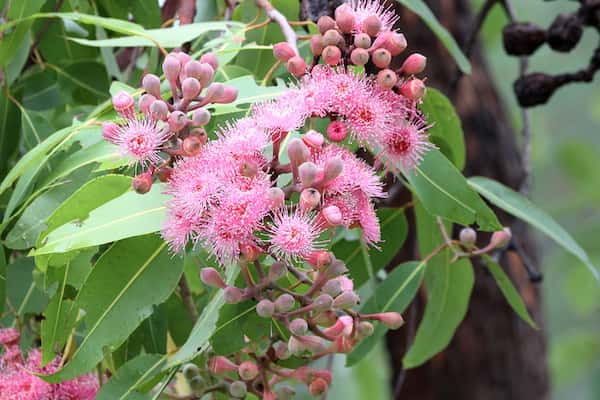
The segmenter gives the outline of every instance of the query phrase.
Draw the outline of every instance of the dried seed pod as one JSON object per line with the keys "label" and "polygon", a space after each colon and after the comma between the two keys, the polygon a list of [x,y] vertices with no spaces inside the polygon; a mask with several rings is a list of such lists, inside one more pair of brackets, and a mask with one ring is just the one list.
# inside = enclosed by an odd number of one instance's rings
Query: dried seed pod
{"label": "dried seed pod", "polygon": [[549,28],[547,35],[547,41],[551,48],[560,52],[569,52],[577,45],[583,34],[583,29],[581,21],[576,14],[561,14],[560,13]]}
{"label": "dried seed pod", "polygon": [[529,55],[535,52],[546,40],[546,33],[544,29],[530,22],[525,22],[523,23],[511,23],[505,26],[503,30],[503,43],[505,50],[508,54],[519,56],[524,55]]}

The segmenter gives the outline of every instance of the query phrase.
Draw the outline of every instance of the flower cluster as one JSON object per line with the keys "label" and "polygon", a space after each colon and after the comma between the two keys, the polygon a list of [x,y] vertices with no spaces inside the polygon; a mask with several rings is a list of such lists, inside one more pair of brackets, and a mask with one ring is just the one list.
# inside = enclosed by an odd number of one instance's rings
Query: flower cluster
{"label": "flower cluster", "polygon": [[[251,393],[265,399],[288,399],[292,388],[281,384],[284,380],[305,383],[313,396],[326,392],[331,382],[330,372],[305,366],[290,368],[335,353],[350,353],[360,341],[374,332],[374,322],[395,330],[404,323],[399,313],[362,314],[355,310],[360,301],[344,263],[331,252],[332,238],[343,229],[359,228],[364,242],[375,247],[382,240],[375,205],[386,193],[378,171],[411,171],[432,146],[426,134],[428,125],[418,108],[425,91],[423,82],[413,76],[425,67],[425,58],[417,54],[408,58],[397,72],[387,69],[392,59],[406,48],[405,37],[394,30],[395,15],[376,1],[355,0],[337,9],[335,19],[324,17],[319,20],[320,34],[310,39],[316,62],[310,66],[286,43],[274,45],[274,57],[286,62],[289,70],[300,79],[277,99],[252,105],[247,117],[223,125],[210,137],[204,129],[210,118],[209,104],[235,101],[236,89],[210,82],[217,67],[215,57],[208,53],[196,62],[181,52],[168,55],[162,66],[173,97],[168,101],[161,96],[159,78],[149,74],[142,80],[145,91],[138,102],[142,117],[136,114],[132,97],[118,93],[112,100],[124,123],[105,123],[104,136],[148,169],[134,179],[134,187],[140,194],[149,191],[154,176],[167,183],[168,215],[162,234],[174,252],[201,245],[223,268],[239,268],[241,277],[237,282],[225,282],[218,268],[201,269],[202,282],[223,291],[225,303],[254,302],[257,315],[274,322],[280,329],[264,333],[264,340],[248,340],[245,349],[233,355],[213,355],[203,369],[191,363],[183,371],[198,397],[209,390],[224,390],[236,399]],[[374,166],[354,154],[348,145],[353,143],[374,153]],[[383,73],[393,74],[393,84],[382,78]],[[362,62],[351,62],[360,55]],[[324,127],[320,133],[314,126]]]}
{"label": "flower cluster", "polygon": [[59,368],[60,359],[56,359],[45,366],[41,367],[41,352],[37,349],[31,350],[25,359],[22,354],[20,347],[20,335],[17,330],[10,328],[0,330],[0,343],[4,348],[4,353],[0,358],[0,395],[3,400],[94,400],[99,387],[98,377],[94,374],[85,374],[74,379],[57,384],[50,384],[33,374],[37,373],[50,374]]}

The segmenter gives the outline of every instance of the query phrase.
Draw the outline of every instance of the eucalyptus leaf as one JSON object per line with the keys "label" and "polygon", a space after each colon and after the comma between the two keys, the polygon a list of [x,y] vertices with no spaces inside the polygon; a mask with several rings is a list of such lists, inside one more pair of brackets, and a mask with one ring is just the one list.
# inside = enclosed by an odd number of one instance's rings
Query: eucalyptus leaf
{"label": "eucalyptus leaf", "polygon": [[117,370],[116,374],[101,388],[97,395],[96,400],[145,400],[150,399],[150,396],[139,391],[138,387],[155,374],[159,373],[166,360],[165,356],[158,354],[143,354],[128,362]]}

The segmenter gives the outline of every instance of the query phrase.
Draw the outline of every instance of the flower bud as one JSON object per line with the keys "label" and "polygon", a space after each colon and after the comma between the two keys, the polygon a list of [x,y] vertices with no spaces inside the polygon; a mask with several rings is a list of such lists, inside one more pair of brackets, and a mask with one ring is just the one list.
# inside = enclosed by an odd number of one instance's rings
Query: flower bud
{"label": "flower bud", "polygon": [[337,46],[333,46],[332,45],[325,47],[322,53],[323,61],[327,64],[331,66],[335,66],[339,64],[341,60],[341,55],[342,57],[341,51]]}
{"label": "flower bud", "polygon": [[[314,354],[321,353],[327,350],[327,342],[323,339],[319,337],[315,336],[299,336],[295,338],[300,342],[301,342],[305,349],[310,352]],[[294,336],[291,337],[294,338]]]}
{"label": "flower bud", "polygon": [[330,182],[341,174],[343,170],[343,160],[339,157],[333,157],[326,160],[324,167],[324,179],[325,183]]}
{"label": "flower bud", "polygon": [[184,99],[191,100],[195,98],[199,95],[202,88],[199,81],[196,78],[190,77],[183,79],[182,86],[182,94]]}
{"label": "flower bud", "polygon": [[177,79],[181,71],[181,63],[178,58],[173,55],[174,54],[170,54],[166,56],[166,57],[163,63],[162,67],[166,77],[170,82],[175,82]]}
{"label": "flower bud", "polygon": [[252,243],[245,243],[240,245],[240,252],[244,260],[248,262],[253,262],[259,258],[262,253],[262,250],[256,245]]}
{"label": "flower bud", "polygon": [[319,34],[317,35],[312,35],[310,39],[310,48],[312,53],[316,56],[320,56],[324,48],[322,40],[323,40],[323,36]]}
{"label": "flower bud", "polygon": [[324,143],[324,138],[322,134],[314,130],[309,130],[306,134],[302,136],[302,139],[307,146],[314,149],[321,149]]}
{"label": "flower bud", "polygon": [[425,96],[426,89],[425,85],[423,81],[419,79],[413,79],[403,84],[399,89],[401,95],[409,99],[415,101],[421,100]]}
{"label": "flower bud", "polygon": [[223,296],[225,303],[230,304],[236,304],[242,301],[243,295],[242,291],[238,288],[234,286],[228,286],[224,289]]}
{"label": "flower bud", "polygon": [[294,335],[300,336],[305,335],[308,331],[308,326],[307,321],[301,318],[296,318],[290,323],[289,328],[290,332]]}
{"label": "flower bud", "polygon": [[211,65],[207,63],[202,63],[201,62],[199,71],[197,76],[195,76],[199,81],[202,87],[207,87],[212,80],[214,76],[215,71]]}
{"label": "flower bud", "polygon": [[150,111],[150,106],[156,99],[156,97],[151,94],[147,93],[146,93],[141,96],[140,97],[138,101],[138,106],[141,112],[145,113],[143,114],[148,114]]}
{"label": "flower bud", "polygon": [[178,52],[174,52],[170,53],[172,54],[179,60],[183,70],[186,65],[190,60],[191,62],[191,58],[189,55],[182,51],[176,51]]}
{"label": "flower bud", "polygon": [[317,24],[320,33],[323,34],[328,31],[334,29],[336,24],[334,19],[328,16],[322,16],[318,19]]}
{"label": "flower bud", "polygon": [[350,57],[351,63],[358,66],[362,66],[368,63],[370,56],[368,51],[362,48],[356,48],[351,52]]}
{"label": "flower bud", "polygon": [[282,262],[277,261],[273,263],[269,269],[268,276],[270,281],[274,282],[284,277],[287,273],[287,269],[286,265]]}
{"label": "flower bud", "polygon": [[300,355],[307,351],[307,348],[303,342],[299,340],[294,336],[291,336],[288,341],[287,348],[288,346],[288,350],[291,355]]}
{"label": "flower bud", "polygon": [[496,248],[501,248],[507,245],[510,241],[512,237],[512,233],[510,228],[508,227],[504,227],[501,231],[497,231],[493,233],[491,238],[490,241],[490,245],[492,245]]}
{"label": "flower bud", "polygon": [[209,53],[208,53],[203,54],[200,59],[200,63],[206,63],[210,65],[212,67],[213,71],[217,71],[219,64],[218,59],[214,53]]}
{"label": "flower bud", "polygon": [[386,68],[390,65],[392,56],[390,52],[386,49],[382,48],[375,50],[372,55],[372,60],[375,65],[379,68]]}
{"label": "flower bud", "polygon": [[205,96],[205,101],[210,102],[212,102],[220,98],[224,95],[225,91],[225,87],[222,83],[214,82],[208,86]]}
{"label": "flower bud", "polygon": [[342,289],[340,281],[336,279],[332,279],[332,280],[327,281],[325,285],[321,288],[322,292],[334,297],[339,295],[342,291]]}
{"label": "flower bud", "polygon": [[203,392],[206,387],[206,383],[202,376],[198,375],[197,375],[188,380],[190,387],[194,393],[199,394],[203,393]]}
{"label": "flower bud", "polygon": [[332,226],[338,226],[342,224],[343,220],[343,216],[340,209],[336,205],[331,205],[322,209],[321,213],[328,225]]}
{"label": "flower bud", "polygon": [[345,140],[348,134],[348,129],[344,123],[340,121],[332,121],[329,125],[327,129],[327,135],[330,140],[334,142],[341,142]]}
{"label": "flower bud", "polygon": [[102,123],[102,135],[104,139],[108,141],[113,143],[117,140],[119,136],[120,128],[116,123],[109,121],[107,121]]}
{"label": "flower bud", "polygon": [[124,91],[121,91],[112,97],[112,103],[115,110],[121,115],[126,117],[131,116],[135,113],[135,102],[132,96],[128,93]]}
{"label": "flower bud", "polygon": [[167,104],[163,101],[161,100],[156,100],[151,104],[149,109],[151,118],[155,120],[160,120],[165,121],[167,118],[169,113]]}
{"label": "flower bud", "polygon": [[324,379],[318,378],[317,377],[309,386],[309,393],[313,396],[318,396],[322,395],[327,392],[328,388],[328,384],[327,383]]}
{"label": "flower bud", "polygon": [[365,33],[358,33],[354,38],[354,45],[358,48],[365,49],[369,49],[372,43],[372,41],[369,35]]}
{"label": "flower bud", "polygon": [[394,87],[398,81],[396,73],[390,69],[383,69],[378,73],[377,77],[377,81],[378,85],[384,89],[390,89]]}
{"label": "flower bud", "polygon": [[191,130],[189,136],[191,136],[195,137],[199,139],[201,144],[204,145],[208,141],[208,137],[206,131],[202,128],[196,128]]}
{"label": "flower bud", "polygon": [[214,103],[223,104],[233,103],[237,98],[238,94],[238,91],[236,87],[228,85],[227,84],[224,88],[224,92],[222,96],[214,100]]}
{"label": "flower bud", "polygon": [[245,383],[241,381],[233,381],[229,386],[229,392],[231,396],[235,398],[242,399],[246,397],[247,393],[247,387]]}
{"label": "flower bud", "polygon": [[200,274],[201,281],[206,285],[223,289],[227,287],[220,274],[216,269],[210,267],[206,267],[201,269]]}
{"label": "flower bud", "polygon": [[214,356],[209,359],[208,365],[209,370],[212,374],[219,375],[226,374],[224,373],[230,372],[237,371],[238,365],[234,363],[227,358],[223,356]]}
{"label": "flower bud", "polygon": [[201,68],[201,63],[195,60],[190,60],[192,61],[187,62],[184,68],[183,69],[185,73],[185,77],[191,77],[197,79],[201,73],[202,67]]}
{"label": "flower bud", "polygon": [[334,300],[331,295],[325,294],[320,294],[313,302],[313,310],[317,312],[321,312],[330,310],[333,306]]}
{"label": "flower bud", "polygon": [[301,211],[308,211],[312,210],[317,207],[320,203],[321,195],[316,189],[312,188],[306,188],[301,192],[299,202],[299,206]]}
{"label": "flower bud", "polygon": [[333,306],[335,308],[342,309],[346,309],[354,307],[359,303],[359,297],[352,291],[344,291],[334,299]]}
{"label": "flower bud", "polygon": [[273,347],[275,351],[275,355],[278,359],[283,360],[285,360],[289,358],[291,354],[286,343],[279,341],[273,345]]}
{"label": "flower bud", "polygon": [[384,45],[387,50],[390,51],[391,55],[394,57],[400,54],[405,50],[407,46],[407,42],[405,37],[402,33],[393,32],[386,41],[385,45]]}
{"label": "flower bud", "polygon": [[402,65],[401,70],[403,74],[408,75],[419,74],[425,69],[426,65],[427,58],[419,53],[414,53],[407,58]]}
{"label": "flower bud", "polygon": [[404,323],[402,316],[398,313],[394,312],[387,312],[385,313],[375,314],[377,320],[378,320],[388,328],[391,329],[397,329],[401,327]]}
{"label": "flower bud", "polygon": [[161,98],[160,87],[160,81],[159,77],[153,74],[146,74],[142,80],[142,85],[145,91],[150,94],[157,98]]}
{"label": "flower bud", "polygon": [[329,337],[334,338],[338,336],[343,335],[342,334],[346,328],[346,325],[342,319],[337,319],[337,321],[331,326],[327,328],[322,332]]}
{"label": "flower bud", "polygon": [[184,139],[181,147],[184,155],[190,157],[196,156],[201,152],[203,144],[200,138],[191,135]]}
{"label": "flower bud", "polygon": [[351,33],[354,29],[356,19],[353,11],[349,6],[348,8],[344,8],[339,11],[335,13],[335,20],[339,29],[342,33]]}
{"label": "flower bud", "polygon": [[370,36],[373,37],[377,36],[381,29],[382,25],[381,21],[377,15],[371,15],[364,19],[364,20],[362,24],[363,30],[366,33]]}
{"label": "flower bud", "polygon": [[208,124],[211,118],[211,112],[204,108],[200,108],[196,110],[195,110],[192,115],[192,124],[195,126],[204,126]]}
{"label": "flower bud", "polygon": [[249,361],[244,361],[239,365],[238,369],[238,373],[241,379],[245,381],[252,381],[257,377],[259,373],[258,367],[255,362]]}
{"label": "flower bud", "polygon": [[477,232],[473,229],[469,227],[465,227],[460,231],[459,236],[459,240],[461,243],[463,245],[470,248],[474,245],[477,239]]}
{"label": "flower bud", "polygon": [[340,282],[341,287],[342,291],[350,291],[354,290],[354,285],[353,280],[344,275],[341,275],[336,278],[337,281]]}
{"label": "flower bud", "polygon": [[271,301],[267,299],[263,299],[257,304],[256,309],[257,314],[261,317],[266,318],[271,318],[273,314],[275,311],[275,304]]}
{"label": "flower bud", "polygon": [[173,173],[173,168],[168,166],[161,166],[157,171],[157,176],[159,180],[160,181],[164,183],[169,181]]}
{"label": "flower bud", "polygon": [[337,260],[333,260],[331,264],[325,271],[329,279],[335,278],[340,276],[348,272],[348,270],[343,261],[339,260],[335,259]]}
{"label": "flower bud", "polygon": [[152,179],[152,175],[149,171],[136,175],[132,181],[132,186],[135,192],[139,194],[144,194],[149,192],[152,186],[153,181]]}
{"label": "flower bud", "polygon": [[306,63],[304,59],[302,57],[298,56],[293,56],[295,57],[290,58],[287,63],[287,70],[293,75],[297,77],[304,75],[306,71]]}
{"label": "flower bud", "polygon": [[333,260],[333,255],[329,252],[325,250],[318,250],[309,254],[306,260],[310,265],[318,269],[322,269],[322,268],[330,266]]}
{"label": "flower bud", "polygon": [[296,393],[294,389],[292,387],[288,386],[281,386],[275,389],[276,399],[279,400],[293,400]]}
{"label": "flower bud", "polygon": [[312,186],[317,177],[318,167],[313,163],[308,161],[301,164],[298,169],[300,181],[305,188]]}
{"label": "flower bud", "polygon": [[273,53],[276,59],[282,62],[286,62],[293,57],[297,55],[296,52],[289,43],[285,42],[276,43],[273,47]]}
{"label": "flower bud", "polygon": [[187,363],[189,364],[185,364],[182,370],[182,372],[184,376],[187,380],[190,380],[196,376],[200,375],[200,370],[197,365],[196,365],[192,363]]}
{"label": "flower bud", "polygon": [[272,209],[276,209],[280,207],[284,204],[285,200],[285,194],[281,188],[277,187],[272,187],[267,190],[267,196],[270,208]]}
{"label": "flower bud", "polygon": [[295,305],[295,301],[294,297],[289,294],[285,293],[281,295],[275,300],[275,309],[280,312],[287,312],[293,309]]}
{"label": "flower bud", "polygon": [[184,128],[187,124],[188,120],[186,114],[180,111],[174,111],[172,112],[171,112],[168,118],[169,129],[173,132],[177,132]]}
{"label": "flower bud", "polygon": [[[331,310],[326,310],[326,311],[318,313],[313,319],[316,324],[320,326],[330,326],[334,324],[337,320],[337,318],[336,313]],[[332,301],[333,303],[333,299],[331,299]]]}
{"label": "flower bud", "polygon": [[374,332],[374,327],[370,322],[366,321],[362,321],[358,324],[357,329],[357,333],[360,339],[361,338],[365,338],[371,336]]}
{"label": "flower bud", "polygon": [[292,164],[298,166],[307,161],[310,157],[310,152],[308,148],[301,139],[293,138],[288,142],[287,148],[288,156]]}

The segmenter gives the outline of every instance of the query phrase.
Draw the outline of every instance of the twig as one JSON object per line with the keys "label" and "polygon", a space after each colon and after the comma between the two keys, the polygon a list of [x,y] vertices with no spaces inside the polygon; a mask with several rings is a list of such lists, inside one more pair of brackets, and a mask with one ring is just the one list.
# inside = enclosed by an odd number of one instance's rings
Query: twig
{"label": "twig", "polygon": [[180,5],[178,9],[179,20],[181,25],[189,24],[193,22],[196,12],[196,0],[180,0]]}
{"label": "twig", "polygon": [[190,289],[185,276],[182,276],[179,282],[180,293],[183,302],[189,314],[193,321],[197,320],[199,314],[195,303],[194,302]]}
{"label": "twig", "polygon": [[281,30],[289,45],[293,48],[296,53],[298,53],[297,46],[297,37],[293,29],[284,15],[275,8],[273,6],[268,0],[255,0],[257,7],[263,9],[271,21],[275,22],[279,25]]}
{"label": "twig", "polygon": [[236,6],[236,1],[234,0],[225,0],[226,7],[224,15],[224,20],[229,22],[232,18],[232,16]]}

